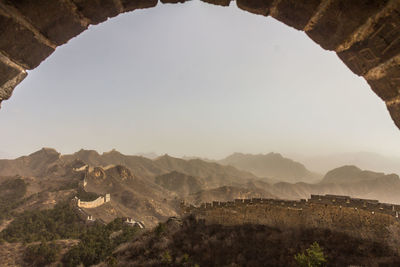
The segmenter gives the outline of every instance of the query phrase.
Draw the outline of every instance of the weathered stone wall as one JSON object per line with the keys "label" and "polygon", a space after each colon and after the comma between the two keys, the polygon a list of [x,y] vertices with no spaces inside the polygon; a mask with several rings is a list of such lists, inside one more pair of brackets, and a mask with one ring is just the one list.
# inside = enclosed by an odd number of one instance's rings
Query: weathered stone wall
{"label": "weathered stone wall", "polygon": [[105,198],[101,196],[102,197],[98,197],[96,200],[92,201],[87,201],[89,202],[78,200],[78,207],[87,208],[95,208],[100,206],[104,204],[105,202]]}
{"label": "weathered stone wall", "polygon": [[[272,17],[288,25],[304,32],[324,49],[335,51],[343,62],[356,74],[364,77],[374,91],[385,103],[396,125],[400,127],[400,0],[390,0],[369,1],[361,0],[237,0],[236,3],[239,8],[254,14]],[[97,24],[122,13],[144,8],[157,6],[158,0],[13,0],[0,0],[0,102],[9,98],[13,90],[27,75],[26,70],[34,69],[46,58],[53,53],[56,48],[87,29],[90,24]],[[231,0],[202,0],[205,2],[222,6],[229,6]],[[187,0],[161,0],[162,3],[182,3]]]}
{"label": "weathered stone wall", "polygon": [[336,196],[330,195],[324,196],[312,195],[311,199],[298,201],[291,201],[275,199],[239,199],[229,202],[222,202],[204,203],[200,207],[188,206],[182,206],[182,211],[183,215],[193,214],[198,219],[203,219],[209,224],[215,224],[232,225],[250,223],[268,225],[274,227],[282,227],[305,228],[312,227],[325,228],[346,233],[355,236],[375,240],[383,240],[392,243],[394,239],[397,245],[400,240],[399,236],[393,234],[400,232],[400,222],[398,216],[400,210],[400,206],[381,203],[375,200],[356,199],[344,196]]}
{"label": "weathered stone wall", "polygon": [[105,194],[107,195],[99,197],[95,200],[91,201],[82,201],[79,199],[77,199],[77,206],[83,208],[95,208],[100,206],[104,204],[105,203],[110,202],[111,198],[110,199],[110,194]]}

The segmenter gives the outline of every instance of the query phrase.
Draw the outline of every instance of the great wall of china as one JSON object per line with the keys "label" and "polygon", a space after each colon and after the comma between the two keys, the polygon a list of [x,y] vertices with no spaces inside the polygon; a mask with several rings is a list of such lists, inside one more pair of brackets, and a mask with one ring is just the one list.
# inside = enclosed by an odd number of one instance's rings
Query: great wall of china
{"label": "great wall of china", "polygon": [[[346,233],[353,236],[375,240],[384,241],[392,246],[400,248],[400,205],[394,204],[382,203],[377,200],[354,198],[349,196],[331,195],[311,195],[310,199],[292,200],[253,198],[254,199],[237,199],[233,201],[204,203],[199,206],[181,204],[181,216],[193,215],[199,220],[203,220],[208,224],[220,224],[229,226],[241,224],[260,224],[279,228],[283,227],[296,228],[323,228]],[[110,201],[110,193],[93,201],[86,202],[75,197],[76,206],[83,219],[89,222],[97,220],[85,209],[98,207]],[[85,188],[90,170],[88,166],[75,171],[84,173],[80,187]],[[92,172],[96,174],[99,168],[93,168]]]}
{"label": "great wall of china", "polygon": [[297,201],[273,199],[262,199],[258,198],[248,199],[237,199],[234,201],[222,202],[204,203],[197,207],[190,205],[188,206],[182,203],[181,210],[183,216],[194,215],[196,219],[203,220],[208,224],[236,225],[249,223],[266,225],[279,228],[283,227],[296,228],[325,228],[335,231],[344,232],[353,236],[375,240],[383,240],[393,245],[400,245],[400,222],[399,217],[400,209],[400,205],[381,203],[375,200],[352,198],[347,196],[329,195],[311,195],[311,199],[304,199]]}
{"label": "great wall of china", "polygon": [[77,206],[81,208],[95,208],[100,206],[104,204],[105,203],[109,202],[111,198],[110,199],[110,194],[106,194],[105,196],[101,196],[96,199],[92,201],[82,201],[79,199],[77,199]]}
{"label": "great wall of china", "polygon": [[[111,197],[110,194],[106,194],[103,196],[101,196],[96,199],[92,201],[83,201],[79,199],[79,198],[75,196],[72,200],[73,204],[77,207],[78,214],[82,219],[88,222],[91,222],[98,221],[101,223],[105,223],[101,219],[95,218],[87,211],[82,209],[83,208],[87,209],[96,208],[103,205],[104,204],[111,201]],[[87,184],[87,178],[89,174],[90,170],[90,168],[87,164],[78,168],[74,168],[74,171],[78,173],[83,173],[83,180],[80,182],[79,187],[81,187],[86,192],[85,188]]]}

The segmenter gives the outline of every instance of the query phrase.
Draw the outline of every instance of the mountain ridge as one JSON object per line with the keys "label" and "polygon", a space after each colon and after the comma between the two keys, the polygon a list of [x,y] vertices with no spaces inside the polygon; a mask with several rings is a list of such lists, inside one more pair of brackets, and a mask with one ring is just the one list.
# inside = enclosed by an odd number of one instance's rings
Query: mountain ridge
{"label": "mountain ridge", "polygon": [[245,154],[236,152],[218,162],[225,165],[230,165],[242,170],[245,170],[250,172],[261,178],[266,177],[280,181],[291,182],[315,182],[322,177],[321,175],[311,172],[301,163],[288,158],[283,157],[281,154],[272,152],[267,154]]}

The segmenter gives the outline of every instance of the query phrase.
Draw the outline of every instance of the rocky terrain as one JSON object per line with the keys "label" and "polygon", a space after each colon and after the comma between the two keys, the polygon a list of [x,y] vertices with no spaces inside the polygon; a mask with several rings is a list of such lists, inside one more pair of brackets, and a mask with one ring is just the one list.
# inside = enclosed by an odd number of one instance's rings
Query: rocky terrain
{"label": "rocky terrain", "polygon": [[[354,166],[343,166],[330,171],[318,182],[311,183],[299,182],[293,183],[285,182],[287,178],[271,183],[269,179],[277,180],[279,176],[290,177],[291,173],[298,173],[292,180],[296,180],[300,177],[312,178],[314,174],[301,164],[285,158],[278,154],[256,155],[235,154],[223,160],[224,164],[231,163],[248,171],[240,170],[233,166],[195,159],[185,160],[165,155],[153,160],[139,156],[124,155],[114,150],[101,154],[91,150],[81,150],[71,155],[62,155],[53,149],[45,148],[29,155],[12,160],[0,160],[0,190],[4,187],[3,196],[15,195],[14,203],[8,212],[21,212],[25,210],[50,208],[60,201],[66,200],[75,194],[83,179],[85,166],[90,166],[86,180],[87,184],[85,190],[100,195],[111,193],[111,202],[104,206],[87,211],[107,222],[118,216],[131,217],[144,222],[150,227],[167,218],[178,214],[180,200],[197,205],[203,202],[220,201],[228,201],[237,198],[272,198],[295,199],[308,198],[312,194],[333,194],[372,199],[377,199],[383,202],[400,203],[400,180],[398,175],[362,170]],[[14,180],[23,181],[23,190],[16,195],[6,185]],[[264,177],[268,170],[276,175],[272,178]]]}
{"label": "rocky terrain", "polygon": [[[84,190],[100,195],[111,193],[111,203],[95,209],[90,209],[90,213],[108,222],[117,217],[131,217],[144,222],[150,227],[170,216],[177,216],[180,200],[189,195],[204,190],[212,189],[227,185],[240,187],[248,181],[258,179],[254,174],[238,170],[230,166],[223,166],[216,163],[206,162],[197,159],[189,160],[183,160],[166,155],[153,160],[138,156],[123,155],[115,150],[101,154],[91,150],[82,150],[70,155],[62,155],[52,148],[44,148],[29,155],[12,160],[0,160],[0,182],[8,183],[16,179],[23,181],[25,187],[19,197],[20,203],[12,206],[12,212],[20,212],[26,210],[51,208],[58,202],[70,199],[76,194],[85,174],[85,166],[89,166],[89,170],[86,180],[87,184]],[[230,194],[230,198],[240,197],[240,193],[235,195]]]}
{"label": "rocky terrain", "polygon": [[[343,166],[330,171],[318,181],[311,183],[302,182],[290,183],[286,180],[315,179],[314,174],[301,164],[284,158],[278,154],[258,155],[254,156],[239,154],[229,157],[232,164],[226,165],[215,162],[193,159],[186,160],[165,155],[152,160],[139,156],[124,155],[115,150],[101,154],[92,150],[81,150],[71,155],[62,155],[53,149],[44,148],[29,155],[12,160],[0,160],[0,232],[7,241],[18,242],[2,247],[8,249],[0,251],[0,255],[8,255],[15,250],[18,255],[25,253],[27,246],[19,243],[23,238],[20,231],[30,233],[25,242],[39,241],[41,234],[33,232],[50,222],[35,222],[36,218],[46,219],[48,211],[54,221],[63,220],[62,212],[72,213],[63,203],[72,203],[71,199],[76,195],[86,201],[93,200],[101,195],[111,194],[111,201],[95,208],[82,208],[86,213],[108,225],[95,231],[100,231],[104,228],[112,234],[116,218],[129,217],[143,222],[149,230],[173,216],[179,216],[181,200],[188,204],[199,205],[204,202],[221,201],[225,202],[240,198],[269,198],[292,199],[310,198],[310,194],[332,194],[380,200],[381,202],[400,203],[400,180],[398,175],[362,170],[355,166]],[[177,247],[173,250],[164,250],[165,242],[175,242],[175,236],[167,235],[159,246],[161,255],[156,257],[154,263],[161,263],[166,260],[163,254],[167,251],[170,255],[167,260],[186,266],[182,261],[183,256],[188,262],[206,264],[218,258],[200,259],[197,249],[186,252]],[[48,240],[52,240],[58,236],[75,240],[80,236],[79,231],[88,234],[92,239],[96,236],[86,232],[90,230],[81,224],[81,219],[75,217],[76,232],[68,234],[68,222],[58,223],[57,229],[65,229],[61,233],[53,235],[49,228]],[[146,251],[159,241],[151,244],[139,240],[134,246],[133,254]],[[105,258],[106,254],[95,260],[79,254],[68,254],[67,259],[79,259],[88,262],[94,262]],[[123,247],[118,249],[114,257],[119,262],[129,261]],[[216,237],[209,226],[202,226],[190,221],[191,227],[201,227],[213,241]],[[393,260],[391,252],[380,253],[376,258],[383,257],[382,262]],[[189,229],[181,225],[174,232],[179,236]],[[328,247],[323,233],[319,232],[320,236],[315,238]],[[149,258],[139,258],[136,262],[147,266]],[[234,236],[232,228],[220,229],[229,236]],[[308,244],[300,242],[297,248],[291,248],[291,254]],[[27,223],[34,223],[33,228],[20,228]],[[269,167],[275,176],[265,177]],[[51,212],[59,204],[63,205],[60,211]],[[245,242],[237,235],[232,242]],[[291,265],[293,258],[280,260]],[[106,239],[100,242],[114,244],[112,240]],[[357,262],[363,262],[365,257],[360,255]],[[22,262],[23,256],[15,257],[18,262]],[[277,230],[267,229],[268,235]],[[363,244],[368,241],[353,240]],[[239,262],[243,259],[228,259]],[[298,171],[299,175],[289,176]],[[43,214],[35,214],[43,210]],[[61,256],[57,253],[59,262]],[[151,241],[156,237],[149,237]]]}
{"label": "rocky terrain", "polygon": [[[296,263],[294,256],[308,247],[314,242],[318,242],[321,246],[328,266],[398,266],[400,262],[400,257],[390,248],[382,244],[349,236],[345,234],[317,228],[295,230],[289,228],[284,230],[263,225],[238,225],[234,226],[208,225],[189,217],[182,221],[173,219],[161,224],[152,231],[148,232],[128,243],[123,244],[114,251],[112,258],[119,266],[197,266],[237,266],[301,266]],[[108,266],[104,262],[101,266]]]}

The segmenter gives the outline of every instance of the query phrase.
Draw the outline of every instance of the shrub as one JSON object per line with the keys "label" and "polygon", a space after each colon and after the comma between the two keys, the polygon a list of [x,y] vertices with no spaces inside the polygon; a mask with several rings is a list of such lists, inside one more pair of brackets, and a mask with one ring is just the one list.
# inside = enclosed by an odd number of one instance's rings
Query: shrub
{"label": "shrub", "polygon": [[48,244],[45,242],[41,242],[40,244],[27,247],[24,256],[24,261],[30,265],[28,266],[35,266],[39,267],[48,265],[56,260],[57,257],[60,250],[60,247],[54,243]]}
{"label": "shrub", "polygon": [[155,229],[156,236],[159,237],[166,231],[166,225],[162,223],[159,223]]}
{"label": "shrub", "polygon": [[[106,260],[111,267],[116,263],[116,259],[111,256],[113,250],[119,245],[132,239],[137,233],[138,229],[134,227],[125,224],[121,218],[118,218],[106,225],[99,224],[95,224],[87,229],[80,237],[80,243],[71,248],[64,256],[62,260],[65,266],[76,266],[80,264],[87,266],[95,265],[101,261]],[[123,232],[114,238],[110,238],[111,233],[121,231]]]}
{"label": "shrub", "polygon": [[12,178],[2,182],[0,185],[0,222],[5,219],[10,217],[12,210],[24,203],[24,196],[27,190],[27,184],[23,179],[19,178]]}
{"label": "shrub", "polygon": [[58,203],[53,209],[43,210],[26,211],[18,215],[8,227],[0,233],[0,237],[9,242],[33,242],[42,240],[49,241],[59,239],[78,238],[81,233],[84,232],[87,226],[81,220],[73,208],[66,202]]}
{"label": "shrub", "polygon": [[317,242],[315,242],[307,249],[306,250],[306,255],[304,252],[296,254],[294,258],[297,263],[300,267],[316,267],[323,266],[326,262],[326,260],[322,249]]}

